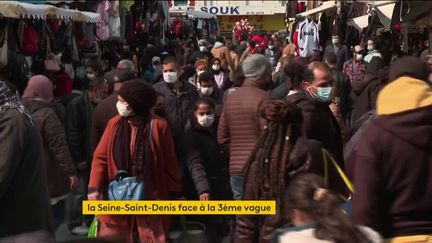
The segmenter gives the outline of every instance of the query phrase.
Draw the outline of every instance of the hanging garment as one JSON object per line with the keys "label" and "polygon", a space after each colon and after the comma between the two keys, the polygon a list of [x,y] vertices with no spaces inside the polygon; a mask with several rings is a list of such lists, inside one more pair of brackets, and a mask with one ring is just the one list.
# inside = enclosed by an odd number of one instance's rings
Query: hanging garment
{"label": "hanging garment", "polygon": [[319,34],[318,25],[313,21],[309,20],[305,20],[299,24],[299,30],[298,43],[300,50],[300,56],[304,57],[308,57],[312,56],[312,54],[320,52],[319,51]]}
{"label": "hanging garment", "polygon": [[109,36],[112,37],[120,37],[121,35],[121,28],[120,9],[120,5],[119,1],[110,1],[109,12],[110,16],[109,17],[108,28],[109,26]]}
{"label": "hanging garment", "polygon": [[110,6],[109,1],[105,0],[98,2],[97,9],[97,13],[99,13],[101,17],[101,21],[96,24],[96,33],[100,40],[104,41],[108,39],[109,37],[109,30],[108,25],[109,19],[109,15],[108,11]]}

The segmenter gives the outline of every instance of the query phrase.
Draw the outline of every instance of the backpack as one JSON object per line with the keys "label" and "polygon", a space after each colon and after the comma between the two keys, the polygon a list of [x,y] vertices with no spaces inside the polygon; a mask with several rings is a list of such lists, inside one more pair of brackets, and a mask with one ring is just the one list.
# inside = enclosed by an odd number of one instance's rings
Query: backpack
{"label": "backpack", "polygon": [[26,56],[32,56],[36,55],[39,49],[39,37],[37,32],[34,27],[35,26],[29,25],[24,26],[21,48],[22,53]]}

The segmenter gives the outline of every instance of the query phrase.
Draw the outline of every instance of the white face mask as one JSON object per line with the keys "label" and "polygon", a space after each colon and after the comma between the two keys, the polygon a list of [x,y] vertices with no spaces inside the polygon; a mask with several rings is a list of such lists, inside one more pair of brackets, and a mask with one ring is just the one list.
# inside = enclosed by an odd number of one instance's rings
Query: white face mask
{"label": "white face mask", "polygon": [[273,45],[272,45],[270,45],[268,46],[271,51],[274,47]]}
{"label": "white face mask", "polygon": [[153,69],[157,70],[161,70],[162,69],[161,65],[156,65],[152,64]]}
{"label": "white face mask", "polygon": [[368,51],[371,51],[375,49],[375,45],[368,45],[367,48]]}
{"label": "white face mask", "polygon": [[213,93],[214,89],[213,87],[201,87],[200,89],[202,94],[205,96],[209,96]]}
{"label": "white face mask", "polygon": [[177,80],[177,72],[164,72],[163,74],[163,78],[166,83],[175,83]]}
{"label": "white face mask", "polygon": [[201,52],[206,52],[207,51],[207,47],[205,46],[199,46],[200,53]]}
{"label": "white face mask", "polygon": [[363,59],[363,55],[361,54],[355,54],[355,57],[357,61],[362,61]]}
{"label": "white face mask", "polygon": [[96,78],[96,74],[92,73],[94,74],[88,74],[90,73],[86,74],[86,77],[90,80],[94,80]]}
{"label": "white face mask", "polygon": [[212,69],[215,71],[219,71],[220,69],[220,65],[214,64],[216,65],[212,65]]}
{"label": "white face mask", "polygon": [[198,76],[203,73],[206,71],[202,70],[200,71],[196,70],[197,76]]}
{"label": "white face mask", "polygon": [[128,117],[134,114],[133,110],[129,107],[129,105],[122,103],[124,102],[118,101],[117,100],[116,107],[118,112],[120,116],[124,117]]}
{"label": "white face mask", "polygon": [[197,120],[200,125],[204,127],[208,127],[212,126],[215,120],[215,116],[213,115],[206,115],[202,116],[197,116]]}

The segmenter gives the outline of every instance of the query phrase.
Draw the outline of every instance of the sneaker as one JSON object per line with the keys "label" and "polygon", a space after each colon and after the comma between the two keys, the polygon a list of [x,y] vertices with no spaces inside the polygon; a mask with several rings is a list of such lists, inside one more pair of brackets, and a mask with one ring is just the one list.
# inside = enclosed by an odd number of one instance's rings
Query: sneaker
{"label": "sneaker", "polygon": [[84,226],[78,226],[71,230],[71,233],[75,235],[83,236],[87,235],[89,230],[88,227]]}

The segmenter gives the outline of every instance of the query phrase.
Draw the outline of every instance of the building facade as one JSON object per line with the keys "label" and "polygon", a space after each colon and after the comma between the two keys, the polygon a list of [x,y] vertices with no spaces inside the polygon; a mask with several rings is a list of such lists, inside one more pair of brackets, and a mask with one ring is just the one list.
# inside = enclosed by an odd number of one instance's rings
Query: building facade
{"label": "building facade", "polygon": [[234,1],[202,0],[198,1],[192,0],[171,0],[169,3],[171,9],[192,9],[207,12],[216,15],[218,18],[221,32],[230,32],[237,21],[244,19],[248,19],[248,22],[254,26],[257,31],[278,31],[285,28],[285,24],[284,20],[285,14],[285,8],[287,1],[276,1],[256,0]]}

